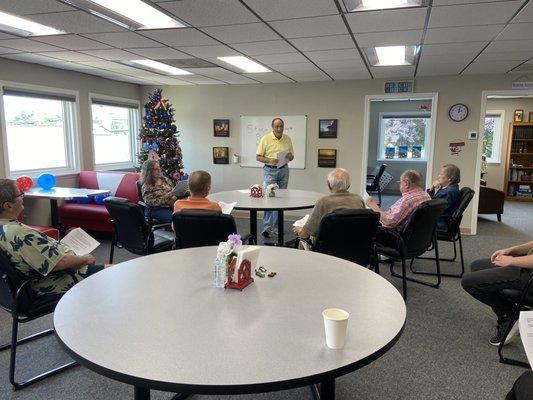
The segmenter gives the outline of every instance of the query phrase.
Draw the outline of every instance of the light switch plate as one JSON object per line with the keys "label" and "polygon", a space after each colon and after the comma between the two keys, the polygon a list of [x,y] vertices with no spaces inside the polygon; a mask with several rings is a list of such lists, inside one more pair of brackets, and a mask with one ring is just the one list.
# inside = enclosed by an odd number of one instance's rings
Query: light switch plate
{"label": "light switch plate", "polygon": [[478,137],[478,132],[476,131],[469,131],[468,134],[468,139],[472,140],[476,140]]}

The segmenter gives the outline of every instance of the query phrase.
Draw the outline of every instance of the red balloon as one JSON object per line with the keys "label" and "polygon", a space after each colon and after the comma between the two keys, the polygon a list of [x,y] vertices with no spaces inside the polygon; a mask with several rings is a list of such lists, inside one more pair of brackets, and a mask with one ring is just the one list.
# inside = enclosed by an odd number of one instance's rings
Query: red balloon
{"label": "red balloon", "polygon": [[27,176],[21,176],[16,179],[17,188],[18,187],[21,192],[25,192],[29,190],[30,190],[33,185],[33,181],[31,177]]}

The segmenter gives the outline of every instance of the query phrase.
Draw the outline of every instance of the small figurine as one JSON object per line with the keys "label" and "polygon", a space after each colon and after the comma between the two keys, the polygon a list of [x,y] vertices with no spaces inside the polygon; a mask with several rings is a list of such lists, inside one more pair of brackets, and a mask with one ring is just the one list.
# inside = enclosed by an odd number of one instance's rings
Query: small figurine
{"label": "small figurine", "polygon": [[268,275],[269,278],[272,278],[276,276],[278,274],[275,272],[270,272]]}
{"label": "small figurine", "polygon": [[265,276],[265,274],[256,269],[255,271],[255,275],[261,278],[264,278]]}
{"label": "small figurine", "polygon": [[255,198],[259,198],[263,197],[263,190],[261,186],[257,184],[254,184],[250,189],[250,196]]}

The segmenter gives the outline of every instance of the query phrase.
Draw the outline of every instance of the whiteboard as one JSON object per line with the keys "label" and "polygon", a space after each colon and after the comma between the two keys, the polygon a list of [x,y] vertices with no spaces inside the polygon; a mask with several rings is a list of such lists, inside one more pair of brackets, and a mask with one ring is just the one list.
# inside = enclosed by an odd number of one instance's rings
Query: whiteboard
{"label": "whiteboard", "polygon": [[241,144],[240,167],[263,167],[264,164],[256,161],[256,153],[259,142],[263,135],[272,131],[271,123],[273,119],[278,117],[284,120],[284,134],[286,134],[291,138],[294,151],[294,159],[289,164],[289,168],[305,169],[306,151],[306,132],[307,116],[241,116]]}

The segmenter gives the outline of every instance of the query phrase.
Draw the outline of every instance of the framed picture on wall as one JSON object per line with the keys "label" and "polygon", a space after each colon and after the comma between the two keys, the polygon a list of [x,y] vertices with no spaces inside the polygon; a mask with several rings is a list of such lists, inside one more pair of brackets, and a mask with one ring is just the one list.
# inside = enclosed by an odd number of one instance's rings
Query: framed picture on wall
{"label": "framed picture on wall", "polygon": [[230,120],[228,119],[214,119],[214,136],[217,137],[229,137],[230,135]]}
{"label": "framed picture on wall", "polygon": [[529,112],[529,120],[527,121],[532,122],[533,122],[533,112]]}
{"label": "framed picture on wall", "polygon": [[336,119],[320,119],[319,122],[319,138],[337,138],[337,130],[338,120]]}
{"label": "framed picture on wall", "polygon": [[514,112],[514,122],[523,122],[524,116],[524,110],[522,109],[516,109]]}
{"label": "framed picture on wall", "polygon": [[335,149],[318,149],[318,167],[331,168],[336,168],[337,154],[337,150]]}
{"label": "framed picture on wall", "polygon": [[213,163],[216,164],[229,164],[229,148],[227,147],[213,147]]}

